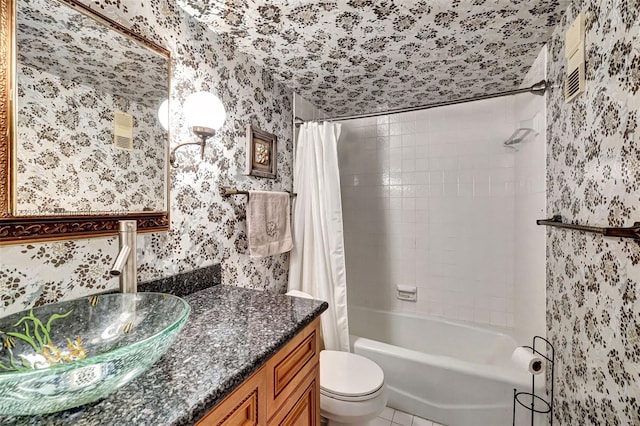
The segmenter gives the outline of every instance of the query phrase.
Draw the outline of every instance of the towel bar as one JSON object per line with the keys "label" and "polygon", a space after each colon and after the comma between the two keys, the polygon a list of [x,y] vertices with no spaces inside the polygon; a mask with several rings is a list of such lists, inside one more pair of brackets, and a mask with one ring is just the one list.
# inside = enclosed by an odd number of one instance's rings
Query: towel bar
{"label": "towel bar", "polygon": [[[239,195],[249,195],[249,191],[244,190],[240,190],[236,188],[224,187],[222,189],[222,195],[224,196]],[[297,196],[297,194],[289,191],[284,191],[287,192],[293,197]]]}
{"label": "towel bar", "polygon": [[635,222],[632,227],[598,227],[586,225],[582,225],[567,223],[563,223],[561,215],[555,215],[550,219],[543,219],[535,221],[539,225],[551,226],[587,232],[598,233],[604,236],[627,238],[632,238],[636,240],[640,240],[640,222]]}

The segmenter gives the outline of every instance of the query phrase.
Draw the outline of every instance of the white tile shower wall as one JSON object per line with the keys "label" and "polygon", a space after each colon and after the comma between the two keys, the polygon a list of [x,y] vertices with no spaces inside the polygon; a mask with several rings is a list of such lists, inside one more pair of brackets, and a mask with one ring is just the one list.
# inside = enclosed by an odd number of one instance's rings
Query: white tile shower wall
{"label": "white tile shower wall", "polygon": [[[538,134],[528,138],[518,145],[515,152],[515,270],[515,304],[514,313],[515,337],[521,345],[530,345],[533,336],[537,335],[546,336],[546,231],[544,227],[536,225],[536,220],[546,216],[546,97],[529,94],[523,94],[515,97],[516,126],[521,127],[532,127]],[[543,48],[523,82],[524,87],[546,78],[546,58],[547,50]]]}
{"label": "white tile shower wall", "polygon": [[[343,134],[339,145],[348,283],[349,304],[421,315],[432,315],[509,327],[514,325],[514,203],[515,195],[514,152],[501,144],[513,133],[515,122],[513,96],[426,110],[343,122]],[[395,287],[399,284],[418,287],[417,303],[396,300]]]}

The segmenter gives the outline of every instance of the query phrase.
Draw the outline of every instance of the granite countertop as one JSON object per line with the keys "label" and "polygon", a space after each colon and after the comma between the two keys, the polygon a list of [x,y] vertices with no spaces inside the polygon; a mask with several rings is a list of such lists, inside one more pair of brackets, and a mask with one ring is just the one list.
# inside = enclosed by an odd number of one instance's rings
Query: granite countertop
{"label": "granite countertop", "polygon": [[5,425],[158,425],[190,425],[197,421],[260,367],[295,335],[328,307],[326,302],[303,299],[229,286],[217,285],[184,297],[192,307],[190,317],[180,335],[164,356],[145,373],[121,389],[98,402],[62,412],[43,416],[0,417],[0,424]]}

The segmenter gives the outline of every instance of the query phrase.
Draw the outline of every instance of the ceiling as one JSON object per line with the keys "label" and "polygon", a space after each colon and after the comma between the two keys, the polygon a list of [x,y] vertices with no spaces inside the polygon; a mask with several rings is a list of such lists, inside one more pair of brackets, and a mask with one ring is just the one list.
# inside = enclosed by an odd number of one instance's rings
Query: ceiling
{"label": "ceiling", "polygon": [[214,31],[231,35],[240,49],[255,58],[256,62],[271,70],[274,76],[333,117],[382,111],[470,97],[513,89],[518,86],[565,10],[567,0],[349,0],[327,1],[290,0],[176,0],[183,9]]}

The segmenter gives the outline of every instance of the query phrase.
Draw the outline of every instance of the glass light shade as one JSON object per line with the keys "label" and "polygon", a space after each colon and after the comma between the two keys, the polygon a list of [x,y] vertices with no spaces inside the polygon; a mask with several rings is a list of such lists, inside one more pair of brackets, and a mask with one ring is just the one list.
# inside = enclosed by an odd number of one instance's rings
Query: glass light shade
{"label": "glass light shade", "polygon": [[169,112],[168,99],[165,99],[161,104],[158,110],[158,119],[163,129],[166,131],[168,130],[169,114]]}
{"label": "glass light shade", "polygon": [[204,127],[216,130],[220,129],[223,125],[226,118],[226,112],[223,104],[217,96],[208,92],[197,92],[188,96],[184,104],[183,110],[189,127]]}

